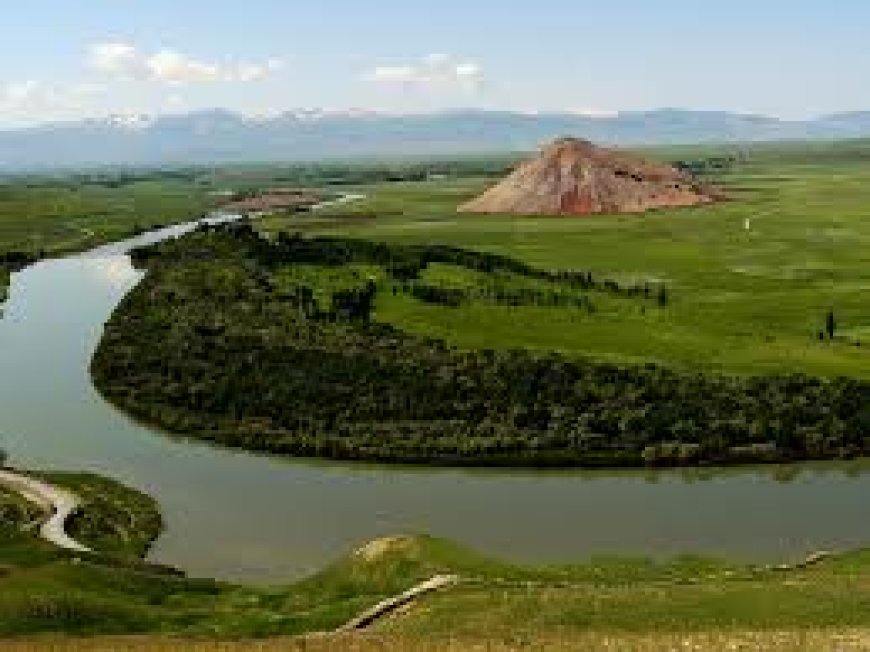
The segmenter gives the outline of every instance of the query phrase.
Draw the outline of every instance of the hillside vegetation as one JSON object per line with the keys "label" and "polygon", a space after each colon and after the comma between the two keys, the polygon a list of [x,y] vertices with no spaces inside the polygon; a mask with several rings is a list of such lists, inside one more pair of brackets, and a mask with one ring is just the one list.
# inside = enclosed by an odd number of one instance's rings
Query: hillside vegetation
{"label": "hillside vegetation", "polygon": [[[726,649],[738,643],[749,649],[858,649],[868,641],[870,589],[866,580],[870,558],[865,551],[836,556],[812,565],[778,569],[749,567],[690,557],[659,563],[644,560],[598,558],[581,565],[550,567],[517,566],[486,558],[444,541],[422,537],[393,537],[364,545],[310,579],[290,587],[248,589],[180,578],[143,566],[135,572],[89,562],[76,564],[57,562],[37,569],[19,570],[10,590],[30,586],[31,614],[26,622],[18,615],[16,632],[157,633],[158,637],[83,641],[43,639],[62,649],[183,649],[416,650],[569,650],[588,645],[617,650]],[[364,634],[328,634],[333,630],[383,597],[399,593],[420,581],[445,572],[460,577],[458,585],[420,599],[400,613],[376,623]],[[9,612],[0,607],[0,622],[8,636]],[[313,638],[287,638],[291,633],[324,632]],[[18,649],[35,644],[23,637]],[[42,611],[60,616],[38,618]],[[47,597],[50,589],[61,597]],[[237,643],[209,643],[231,639]]]}

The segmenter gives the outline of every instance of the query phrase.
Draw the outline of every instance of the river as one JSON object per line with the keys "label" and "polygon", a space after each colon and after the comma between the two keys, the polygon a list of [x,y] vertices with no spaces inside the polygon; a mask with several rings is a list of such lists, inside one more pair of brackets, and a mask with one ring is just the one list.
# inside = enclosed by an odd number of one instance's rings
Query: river
{"label": "river", "polygon": [[456,540],[486,553],[513,560],[548,562],[577,561],[594,553],[660,555],[694,552],[751,560],[793,560],[813,550],[855,547],[870,542],[867,498],[870,494],[870,463],[856,462],[729,470],[638,472],[555,472],[428,469],[285,460],[230,451],[166,435],[133,422],[102,400],[91,384],[87,367],[105,322],[118,302],[141,278],[126,253],[131,246],[181,233],[183,227],[162,231],[74,256],[40,262],[13,275],[9,300],[0,319],[0,443],[17,467],[92,471],[109,476],[156,496],[168,526],[151,553],[152,560],[176,566],[192,575],[255,583],[278,584],[310,574],[356,545],[379,536],[404,533],[426,533]]}

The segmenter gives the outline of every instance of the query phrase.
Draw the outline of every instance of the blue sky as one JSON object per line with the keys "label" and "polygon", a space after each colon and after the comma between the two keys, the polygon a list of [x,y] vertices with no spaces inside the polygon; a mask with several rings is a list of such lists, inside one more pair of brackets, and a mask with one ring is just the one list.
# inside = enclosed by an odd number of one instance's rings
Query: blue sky
{"label": "blue sky", "polygon": [[611,112],[671,106],[742,111],[796,118],[843,110],[870,109],[870,3],[862,0],[732,0],[717,3],[683,0],[500,0],[440,0],[436,2],[339,0],[31,0],[3,8],[0,47],[0,126],[119,113],[180,111],[219,106],[251,113],[269,113],[295,107],[360,108],[399,112],[426,111],[459,106],[518,110]]}

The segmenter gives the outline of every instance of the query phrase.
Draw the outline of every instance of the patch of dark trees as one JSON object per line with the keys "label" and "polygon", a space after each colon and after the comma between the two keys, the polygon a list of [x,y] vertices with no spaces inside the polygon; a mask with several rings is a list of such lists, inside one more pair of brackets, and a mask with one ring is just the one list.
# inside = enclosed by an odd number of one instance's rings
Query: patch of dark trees
{"label": "patch of dark trees", "polygon": [[[290,290],[270,280],[276,267],[297,262],[336,264],[386,256],[381,244],[333,239],[265,241],[242,228],[198,232],[136,253],[149,270],[144,281],[127,296],[109,322],[91,367],[96,384],[106,397],[136,417],[169,430],[229,446],[284,455],[444,465],[573,466],[665,466],[846,458],[870,454],[870,384],[856,379],[791,376],[739,377],[694,373],[653,365],[618,365],[515,350],[458,350],[441,341],[412,336],[371,318],[379,289],[372,281],[332,297],[331,306],[317,306],[315,288],[300,286]],[[439,256],[519,269],[523,264],[500,257],[435,247]],[[401,262],[415,268],[427,248],[409,248]]]}
{"label": "patch of dark trees", "polygon": [[43,252],[34,253],[14,250],[8,251],[0,251],[0,266],[4,267],[12,271],[17,271],[35,262],[44,255]]}
{"label": "patch of dark trees", "polygon": [[578,295],[555,290],[543,290],[528,288],[509,289],[500,287],[488,287],[472,290],[447,288],[420,283],[402,287],[407,292],[421,302],[451,307],[457,307],[477,301],[501,306],[520,307],[532,306],[539,307],[563,307],[584,308],[591,312],[595,310],[591,299],[586,295]]}
{"label": "patch of dark trees", "polygon": [[[339,267],[351,264],[375,264],[383,267],[396,282],[409,283],[420,279],[422,272],[434,263],[451,265],[487,274],[506,273],[551,283],[569,289],[601,291],[632,298],[645,297],[665,306],[670,298],[666,287],[648,283],[627,285],[616,280],[597,278],[591,271],[561,270],[544,270],[507,256],[436,244],[410,245],[333,237],[304,237],[299,234],[279,233],[276,240],[261,238],[248,221],[240,221],[229,225],[207,226],[200,228],[204,232],[213,231],[230,235],[262,265],[273,268],[277,265],[300,263]],[[211,249],[201,250],[191,247],[180,251],[175,248],[162,248],[158,246],[132,251],[133,261],[144,266],[154,257],[169,257],[178,260],[215,255]]]}
{"label": "patch of dark trees", "polygon": [[693,176],[708,176],[721,174],[732,170],[739,160],[737,156],[719,156],[704,158],[678,160],[671,163],[674,167]]}

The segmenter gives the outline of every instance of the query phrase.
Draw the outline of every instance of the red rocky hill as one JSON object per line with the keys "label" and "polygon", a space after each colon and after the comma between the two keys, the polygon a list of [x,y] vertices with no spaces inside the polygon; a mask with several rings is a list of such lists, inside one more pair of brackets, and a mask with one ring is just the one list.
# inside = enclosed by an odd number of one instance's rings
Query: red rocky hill
{"label": "red rocky hill", "polygon": [[645,160],[621,151],[599,147],[588,141],[575,138],[561,138],[543,149],[538,157],[523,164],[501,182],[459,208],[459,212],[581,215],[603,213],[636,213],[658,208],[695,206],[713,201],[719,196],[715,189],[699,186],[691,176],[669,165]]}

